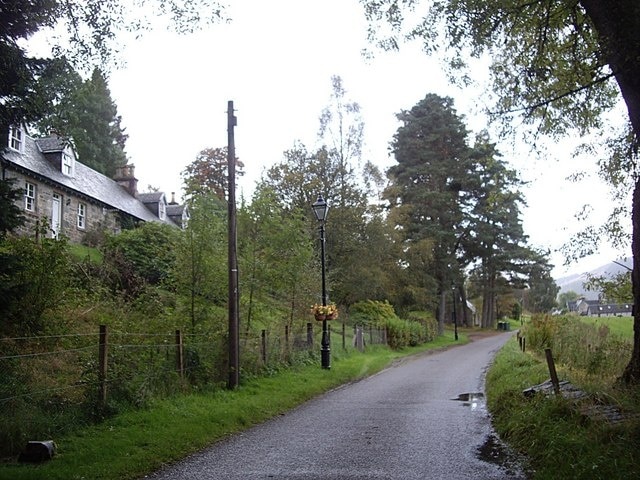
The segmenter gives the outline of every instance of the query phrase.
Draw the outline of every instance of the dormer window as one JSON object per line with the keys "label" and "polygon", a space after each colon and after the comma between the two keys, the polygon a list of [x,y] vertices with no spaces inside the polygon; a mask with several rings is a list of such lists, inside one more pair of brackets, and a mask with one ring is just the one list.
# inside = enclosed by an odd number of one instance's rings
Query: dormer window
{"label": "dormer window", "polygon": [[11,127],[9,134],[9,140],[8,144],[9,148],[15,151],[22,153],[24,150],[24,133],[20,127]]}
{"label": "dormer window", "polygon": [[165,220],[166,216],[166,206],[165,201],[163,196],[158,204],[158,215],[159,219],[164,220]]}
{"label": "dormer window", "polygon": [[74,160],[71,154],[66,151],[62,152],[62,174],[69,176],[73,176],[74,172]]}

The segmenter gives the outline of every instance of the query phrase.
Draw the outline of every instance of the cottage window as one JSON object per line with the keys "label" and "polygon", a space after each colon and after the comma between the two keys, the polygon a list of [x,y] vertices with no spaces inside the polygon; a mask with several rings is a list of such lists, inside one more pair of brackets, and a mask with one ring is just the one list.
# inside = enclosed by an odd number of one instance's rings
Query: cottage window
{"label": "cottage window", "polygon": [[32,212],[35,212],[36,200],[36,187],[33,183],[25,182],[25,210]]}
{"label": "cottage window", "polygon": [[77,216],[77,227],[80,229],[84,229],[86,224],[86,204],[82,203],[78,203]]}
{"label": "cottage window", "polygon": [[24,146],[24,134],[21,128],[17,127],[13,127],[10,129],[9,140],[9,145],[8,145],[11,149],[22,153]]}
{"label": "cottage window", "polygon": [[166,217],[166,205],[163,200],[162,198],[158,205],[158,217],[162,220],[164,220]]}
{"label": "cottage window", "polygon": [[73,158],[68,153],[64,152],[63,155],[62,169],[62,173],[68,176],[73,176],[73,166],[74,168],[73,162]]}

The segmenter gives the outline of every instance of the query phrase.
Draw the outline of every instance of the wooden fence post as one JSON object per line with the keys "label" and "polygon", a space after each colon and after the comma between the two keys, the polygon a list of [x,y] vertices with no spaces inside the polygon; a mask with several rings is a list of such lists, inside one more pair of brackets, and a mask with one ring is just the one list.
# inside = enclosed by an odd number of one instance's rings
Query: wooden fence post
{"label": "wooden fence post", "polygon": [[364,350],[364,344],[363,331],[362,327],[358,326],[355,327],[355,345],[357,349],[361,352],[365,351]]}
{"label": "wooden fence post", "polygon": [[342,322],[342,346],[343,350],[346,350],[346,326],[345,322]]}
{"label": "wooden fence post", "polygon": [[307,324],[307,346],[309,349],[313,348],[313,324],[309,321]]}
{"label": "wooden fence post", "polygon": [[183,338],[180,330],[175,330],[176,352],[176,369],[179,374],[181,378],[184,378],[184,359]]}
{"label": "wooden fence post", "polygon": [[551,348],[545,348],[545,354],[552,383],[554,388],[555,395],[560,395],[560,389],[559,382],[552,353]]}
{"label": "wooden fence post", "polygon": [[262,357],[263,365],[267,365],[267,350],[266,335],[266,331],[264,328],[261,332],[261,353]]}
{"label": "wooden fence post", "polygon": [[289,336],[290,338],[290,332],[289,325],[285,325],[285,337],[284,356],[285,360],[288,360],[290,356],[290,341]]}
{"label": "wooden fence post", "polygon": [[102,406],[106,406],[107,400],[107,379],[108,357],[108,331],[106,325],[100,325],[99,330],[99,375],[98,373],[100,388],[99,400]]}

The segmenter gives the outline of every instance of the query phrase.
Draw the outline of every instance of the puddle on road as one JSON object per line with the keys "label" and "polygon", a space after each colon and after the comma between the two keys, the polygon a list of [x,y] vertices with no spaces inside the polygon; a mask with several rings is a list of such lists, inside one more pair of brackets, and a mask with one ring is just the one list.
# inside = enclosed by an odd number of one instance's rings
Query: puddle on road
{"label": "puddle on road", "polygon": [[511,478],[530,478],[531,472],[527,471],[525,458],[516,453],[503,443],[494,435],[488,435],[484,443],[476,449],[476,457],[482,461],[496,465],[503,469]]}
{"label": "puddle on road", "polygon": [[489,435],[481,446],[477,449],[477,457],[484,461],[500,465],[507,456],[508,454],[507,450],[494,435]]}
{"label": "puddle on road", "polygon": [[462,406],[469,407],[473,410],[479,410],[485,408],[485,399],[483,393],[479,392],[480,393],[465,393],[461,394],[456,398],[451,400],[462,402]]}
{"label": "puddle on road", "polygon": [[[480,460],[497,466],[501,469],[505,471],[509,478],[518,479],[526,479],[531,478],[526,465],[526,459],[515,452],[505,444],[494,434],[489,434],[486,438],[483,444],[478,447],[475,453],[476,457]],[[468,407],[473,411],[477,411],[486,412],[486,400],[483,392],[477,392],[473,393],[464,393],[450,400],[461,402],[461,406]]]}

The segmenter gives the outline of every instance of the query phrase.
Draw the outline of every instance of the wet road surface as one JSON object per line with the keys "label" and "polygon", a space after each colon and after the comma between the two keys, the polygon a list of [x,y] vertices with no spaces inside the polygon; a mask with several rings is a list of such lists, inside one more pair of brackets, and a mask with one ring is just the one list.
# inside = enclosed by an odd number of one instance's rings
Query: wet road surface
{"label": "wet road surface", "polygon": [[286,414],[219,443],[149,477],[155,480],[210,479],[334,479],[338,480],[391,479],[526,479],[515,459],[510,455],[493,432],[483,396],[484,374],[494,355],[511,334],[502,333],[440,352],[411,357],[380,373],[364,380],[339,388],[313,400]]}

